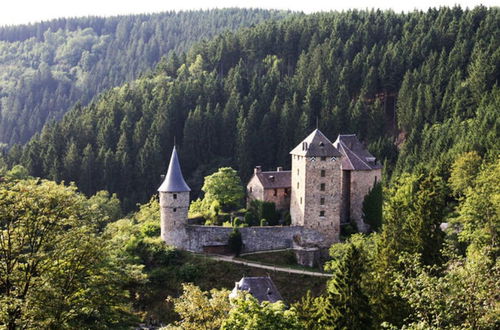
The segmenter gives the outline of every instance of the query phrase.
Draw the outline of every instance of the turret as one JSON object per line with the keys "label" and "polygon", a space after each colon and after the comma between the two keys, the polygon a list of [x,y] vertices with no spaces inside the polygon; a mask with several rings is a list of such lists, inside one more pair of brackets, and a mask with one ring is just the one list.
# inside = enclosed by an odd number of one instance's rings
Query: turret
{"label": "turret", "polygon": [[174,145],[167,173],[163,182],[158,189],[160,201],[161,223],[161,237],[167,244],[179,247],[187,246],[185,231],[185,226],[187,222],[189,203],[189,194],[191,190],[184,180],[181,170],[175,146]]}

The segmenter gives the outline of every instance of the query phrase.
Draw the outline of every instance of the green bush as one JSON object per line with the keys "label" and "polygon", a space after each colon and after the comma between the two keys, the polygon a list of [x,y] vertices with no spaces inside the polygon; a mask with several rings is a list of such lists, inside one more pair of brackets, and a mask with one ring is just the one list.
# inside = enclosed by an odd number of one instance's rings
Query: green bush
{"label": "green bush", "polygon": [[197,266],[193,264],[188,262],[181,266],[178,271],[178,276],[180,280],[180,282],[192,282],[196,280],[202,274],[201,269]]}

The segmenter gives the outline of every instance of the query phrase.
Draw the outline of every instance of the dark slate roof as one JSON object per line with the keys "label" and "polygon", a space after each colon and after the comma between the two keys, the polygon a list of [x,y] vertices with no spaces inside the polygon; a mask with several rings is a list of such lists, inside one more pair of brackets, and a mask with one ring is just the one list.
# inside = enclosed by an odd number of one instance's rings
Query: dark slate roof
{"label": "dark slate roof", "polygon": [[339,135],[337,139],[334,143],[334,145],[342,154],[344,156],[342,160],[342,170],[368,170],[379,169],[383,167],[377,162],[375,157],[369,153],[366,149],[358,139],[354,133],[350,135]]}
{"label": "dark slate roof", "polygon": [[242,290],[248,291],[253,296],[260,302],[265,301],[273,302],[273,303],[283,299],[270,277],[243,277],[240,281],[235,283],[235,286],[230,295],[231,298],[236,297],[238,292]]}
{"label": "dark slate roof", "polygon": [[333,145],[331,141],[320,131],[316,129],[306,138],[290,152],[290,154],[303,156],[310,157],[341,157],[341,155],[337,149]]}
{"label": "dark slate roof", "polygon": [[176,150],[175,146],[174,146],[171,157],[167,173],[163,182],[158,189],[159,192],[188,192],[191,190],[184,180],[181,170]]}
{"label": "dark slate roof", "polygon": [[291,188],[291,171],[267,171],[265,172],[260,172],[255,174],[261,183],[264,189]]}

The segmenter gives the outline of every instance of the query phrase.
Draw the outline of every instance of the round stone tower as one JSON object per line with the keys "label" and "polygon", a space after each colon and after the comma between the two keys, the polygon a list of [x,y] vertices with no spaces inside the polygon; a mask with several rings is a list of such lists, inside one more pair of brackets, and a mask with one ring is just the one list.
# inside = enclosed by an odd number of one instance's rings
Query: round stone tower
{"label": "round stone tower", "polygon": [[163,182],[159,188],[159,198],[161,218],[161,237],[166,244],[175,246],[179,248],[186,248],[188,243],[187,240],[185,226],[187,222],[189,203],[189,197],[190,189],[183,178],[175,146],[174,145],[167,173]]}

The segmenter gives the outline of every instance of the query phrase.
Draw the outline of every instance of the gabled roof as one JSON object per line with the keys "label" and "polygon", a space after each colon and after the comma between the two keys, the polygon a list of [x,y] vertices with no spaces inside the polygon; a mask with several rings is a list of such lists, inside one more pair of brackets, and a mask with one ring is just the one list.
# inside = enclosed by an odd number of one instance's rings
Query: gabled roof
{"label": "gabled roof", "polygon": [[158,189],[159,192],[188,192],[191,190],[184,180],[181,170],[176,150],[175,146],[174,146],[171,157],[167,173],[163,182]]}
{"label": "gabled roof", "polygon": [[290,152],[290,154],[309,157],[340,157],[341,155],[339,151],[335,148],[330,140],[320,131],[316,129],[298,145]]}
{"label": "gabled roof", "polygon": [[342,170],[368,170],[379,169],[383,167],[377,162],[375,157],[366,150],[366,149],[358,139],[354,133],[349,135],[339,135],[337,139],[334,143],[334,145],[342,154],[344,156],[342,160]]}
{"label": "gabled roof", "polygon": [[235,283],[235,286],[230,294],[230,298],[234,298],[237,296],[238,292],[244,290],[248,292],[260,302],[264,301],[268,301],[273,303],[283,299],[270,277],[266,276],[267,277],[243,277],[240,281]]}
{"label": "gabled roof", "polygon": [[291,171],[267,171],[263,172],[255,173],[255,175],[261,183],[264,189],[291,188]]}

